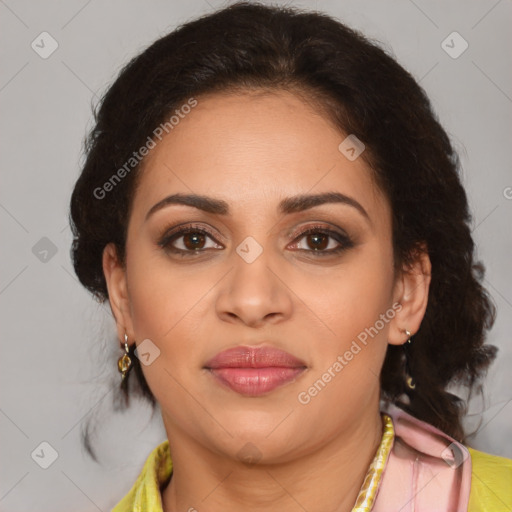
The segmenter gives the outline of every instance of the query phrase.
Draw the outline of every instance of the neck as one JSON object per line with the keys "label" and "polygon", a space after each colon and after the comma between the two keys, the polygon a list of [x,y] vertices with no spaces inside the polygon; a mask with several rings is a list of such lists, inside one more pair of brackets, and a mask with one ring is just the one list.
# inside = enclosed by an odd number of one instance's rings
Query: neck
{"label": "neck", "polygon": [[248,512],[267,510],[279,510],[283,512],[302,510],[321,510],[341,512],[351,512],[369,466],[381,441],[382,424],[378,406],[348,432],[341,432],[322,445],[314,447],[307,454],[280,464],[246,464],[218,453],[213,453],[165,420],[167,433],[170,440],[173,469],[172,478],[162,494],[163,510],[167,512],[206,510],[213,512],[228,512],[242,509]]}

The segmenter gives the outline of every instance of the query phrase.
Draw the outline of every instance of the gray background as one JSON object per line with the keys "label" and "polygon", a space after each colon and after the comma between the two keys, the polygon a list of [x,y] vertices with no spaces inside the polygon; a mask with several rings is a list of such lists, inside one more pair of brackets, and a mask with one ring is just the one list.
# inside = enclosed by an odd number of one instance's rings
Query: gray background
{"label": "gray background", "polygon": [[[0,219],[2,238],[0,293],[2,338],[0,419],[2,462],[0,473],[0,511],[108,511],[132,485],[149,451],[166,437],[157,412],[153,420],[146,404],[136,404],[125,414],[112,412],[112,387],[119,381],[115,365],[119,353],[109,307],[94,302],[76,280],[69,258],[71,235],[67,222],[68,200],[81,163],[82,140],[92,121],[91,108],[126,61],[177,24],[225,4],[215,0],[171,1],[46,1],[0,0],[0,56],[1,162]],[[476,428],[482,422],[472,446],[491,453],[512,457],[512,342],[512,274],[510,270],[512,194],[511,149],[512,73],[510,64],[512,1],[432,1],[410,0],[334,1],[288,2],[325,11],[383,43],[424,86],[463,160],[463,178],[474,216],[474,237],[487,270],[485,282],[498,307],[498,318],[488,340],[501,348],[486,382],[486,402],[472,402],[472,411],[486,410],[483,416],[469,416],[467,426]],[[80,445],[80,429],[85,419],[98,416],[100,465],[87,458]],[[448,55],[440,44],[456,30],[470,45],[457,59]],[[58,49],[45,60],[30,45],[45,30],[58,42]],[[46,440],[59,455],[47,470],[38,465],[51,462],[51,449],[37,448]],[[449,44],[460,50],[460,39]]]}

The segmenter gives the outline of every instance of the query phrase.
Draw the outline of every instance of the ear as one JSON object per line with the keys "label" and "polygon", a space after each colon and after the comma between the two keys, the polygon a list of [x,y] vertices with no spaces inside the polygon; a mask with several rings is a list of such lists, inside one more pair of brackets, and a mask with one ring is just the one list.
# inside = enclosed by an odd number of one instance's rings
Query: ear
{"label": "ear", "polygon": [[395,345],[400,345],[406,342],[409,338],[405,332],[407,330],[413,335],[418,332],[427,307],[429,288],[431,280],[431,264],[426,244],[422,242],[413,253],[413,261],[410,265],[403,268],[395,283],[394,290],[394,303],[399,302],[402,307],[396,313],[391,323],[388,335],[388,343]]}
{"label": "ear", "polygon": [[110,307],[115,318],[119,340],[124,343],[125,332],[128,336],[128,340],[133,340],[133,329],[130,311],[130,304],[127,287],[126,271],[119,259],[116,247],[113,243],[109,243],[103,250],[102,265],[108,291]]}

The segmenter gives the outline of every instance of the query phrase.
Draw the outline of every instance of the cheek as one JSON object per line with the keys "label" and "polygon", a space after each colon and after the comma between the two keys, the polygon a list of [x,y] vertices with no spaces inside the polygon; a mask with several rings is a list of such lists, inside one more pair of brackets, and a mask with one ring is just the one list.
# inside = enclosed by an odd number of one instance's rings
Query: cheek
{"label": "cheek", "polygon": [[210,308],[207,293],[212,286],[203,274],[194,273],[171,264],[161,255],[140,249],[131,253],[127,262],[127,279],[130,298],[130,313],[137,345],[147,338],[157,346],[159,356],[149,365],[142,365],[143,373],[148,384],[158,402],[171,408],[178,416],[180,407],[176,410],[172,403],[180,403],[187,398],[182,386],[188,383],[190,373],[196,371],[201,357],[200,351],[201,345],[195,332],[199,328],[206,313],[205,309]]}
{"label": "cheek", "polygon": [[391,254],[375,243],[369,243],[355,252],[334,270],[312,282],[312,277],[297,277],[294,289],[299,297],[304,297],[307,305],[317,318],[321,319],[324,326],[323,332],[334,341],[336,339],[345,342],[374,324],[391,306],[393,282],[393,271]]}
{"label": "cheek", "polygon": [[225,270],[213,267],[209,270],[199,270],[190,265],[179,265],[171,262],[161,253],[139,247],[137,251],[132,252],[127,260],[127,279],[131,305],[130,311],[135,337],[138,344],[147,338],[156,345],[159,355],[151,365],[142,367],[146,380],[158,402],[167,405],[175,412],[175,406],[168,404],[169,396],[175,401],[187,400],[187,396],[183,394],[183,386],[188,389],[193,387],[190,375],[197,375],[205,358],[204,347],[213,331],[211,323],[213,307],[212,292]]}
{"label": "cheek", "polygon": [[138,246],[129,256],[127,260],[127,279],[131,308],[130,312],[136,336],[159,340],[171,337],[173,333],[188,316],[196,314],[196,309],[201,310],[201,299],[212,285],[203,277],[198,280],[198,274],[189,268],[171,263],[166,259],[164,254],[152,249],[146,249]]}
{"label": "cheek", "polygon": [[387,347],[387,335],[390,323],[395,315],[395,310],[392,306],[392,291],[393,281],[391,251],[376,244],[367,244],[364,248],[321,283],[321,288],[312,296],[311,291],[311,284],[304,280],[302,284],[302,293],[309,289],[308,296],[312,300],[307,302],[310,309],[316,312],[322,321],[316,324],[324,326],[320,332],[324,335],[317,335],[313,357],[314,364],[310,375],[301,390],[305,393],[303,402],[311,400],[311,410],[320,410],[331,406],[334,402],[357,409],[367,402],[370,397],[375,397],[379,391],[379,377]]}

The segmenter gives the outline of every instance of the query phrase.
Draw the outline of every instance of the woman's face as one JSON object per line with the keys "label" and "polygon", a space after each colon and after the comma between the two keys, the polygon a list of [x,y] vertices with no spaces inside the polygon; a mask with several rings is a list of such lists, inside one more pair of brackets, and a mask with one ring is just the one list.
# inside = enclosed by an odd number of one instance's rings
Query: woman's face
{"label": "woman's face", "polygon": [[[402,344],[407,338],[404,329],[416,332],[424,312],[428,280],[409,282],[400,277],[394,282],[390,204],[373,182],[365,160],[341,145],[346,137],[318,112],[288,91],[269,94],[212,95],[198,99],[198,104],[148,155],[134,199],[128,227],[125,268],[117,264],[111,247],[105,251],[104,264],[112,304],[121,337],[125,333],[138,344],[145,378],[161,407],[168,436],[186,438],[232,458],[249,457],[275,461],[296,457],[343,434],[351,435],[367,417],[378,415],[379,376],[388,343]],[[264,368],[222,368],[213,371],[208,363],[217,353],[240,346],[276,348],[293,356],[295,362],[262,360]],[[184,204],[176,202],[177,197],[201,196]],[[242,356],[235,361],[250,361]]]}

